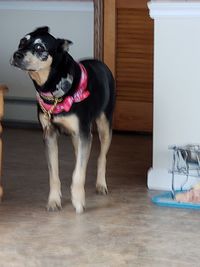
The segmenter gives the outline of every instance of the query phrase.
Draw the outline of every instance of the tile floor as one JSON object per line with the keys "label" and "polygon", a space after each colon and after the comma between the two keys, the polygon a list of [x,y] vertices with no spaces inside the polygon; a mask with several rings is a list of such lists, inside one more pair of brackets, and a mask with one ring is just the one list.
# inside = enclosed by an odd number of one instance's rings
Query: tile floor
{"label": "tile floor", "polygon": [[0,206],[0,267],[119,267],[127,266],[132,267],[200,267],[200,211],[161,208],[153,205],[150,200],[151,196],[158,192],[149,192],[146,187],[146,173],[151,164],[151,152],[152,140],[151,136],[146,136],[130,134],[114,134],[111,148],[108,157],[108,186],[110,192],[108,196],[100,196],[95,194],[96,161],[99,147],[97,137],[95,137],[87,173],[86,192],[87,207],[85,213],[81,215],[76,215],[70,201],[70,184],[74,161],[72,148],[69,137],[61,137],[59,142],[60,152],[60,174],[62,182],[63,208],[60,212],[47,212],[45,208],[48,195],[48,176],[43,148],[42,135],[40,131],[35,130],[5,129],[3,138],[4,142],[3,181],[5,194],[4,199]]}

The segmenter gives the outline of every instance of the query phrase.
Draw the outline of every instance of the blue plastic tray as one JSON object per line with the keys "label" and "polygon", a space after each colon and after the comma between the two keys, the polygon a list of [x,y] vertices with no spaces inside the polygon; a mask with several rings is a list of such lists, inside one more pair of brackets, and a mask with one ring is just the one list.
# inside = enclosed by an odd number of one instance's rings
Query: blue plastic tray
{"label": "blue plastic tray", "polygon": [[[170,192],[166,192],[152,197],[152,199],[151,199],[154,204],[161,206],[171,207],[178,208],[196,209],[200,209],[200,203],[187,203],[177,202],[177,201],[173,199],[171,190]],[[175,194],[179,192],[181,191],[176,191]]]}

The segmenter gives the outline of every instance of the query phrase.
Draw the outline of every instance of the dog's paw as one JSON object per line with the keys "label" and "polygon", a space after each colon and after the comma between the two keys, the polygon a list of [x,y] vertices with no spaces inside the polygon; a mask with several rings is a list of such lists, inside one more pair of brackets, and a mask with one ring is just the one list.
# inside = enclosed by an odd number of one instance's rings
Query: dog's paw
{"label": "dog's paw", "polygon": [[47,211],[51,212],[60,211],[62,208],[61,204],[54,202],[48,202],[47,207]]}
{"label": "dog's paw", "polygon": [[47,210],[50,211],[58,211],[62,209],[61,200],[60,194],[50,194],[47,206]]}
{"label": "dog's paw", "polygon": [[77,214],[80,214],[84,212],[85,208],[85,199],[80,200],[73,198],[72,199],[72,203],[75,209]]}
{"label": "dog's paw", "polygon": [[73,204],[75,208],[77,214],[82,214],[83,213],[85,209],[85,205],[81,204],[82,203],[77,203],[76,206]]}
{"label": "dog's paw", "polygon": [[77,187],[73,187],[71,188],[72,198],[72,203],[75,209],[77,214],[80,214],[84,212],[85,208],[85,192],[83,188]]}
{"label": "dog's paw", "polygon": [[97,194],[106,195],[108,194],[108,190],[106,185],[97,184],[96,187],[96,192]]}

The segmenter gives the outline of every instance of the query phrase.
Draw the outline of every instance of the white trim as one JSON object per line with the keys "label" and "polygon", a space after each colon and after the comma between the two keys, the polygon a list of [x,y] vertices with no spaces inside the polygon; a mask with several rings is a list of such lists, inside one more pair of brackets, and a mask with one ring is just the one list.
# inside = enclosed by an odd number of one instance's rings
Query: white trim
{"label": "white trim", "polygon": [[29,1],[31,2],[23,1],[0,1],[0,10],[12,10],[41,11],[83,11],[87,12],[88,11],[92,12],[94,10],[93,6],[93,2],[89,2],[71,1],[65,1],[60,2],[52,1]]}
{"label": "white trim", "polygon": [[160,2],[162,1],[157,2],[151,1],[152,2],[148,2],[148,7],[150,11],[150,17],[154,19],[163,18],[171,18],[169,17],[176,18],[181,18],[179,17],[186,18],[200,18],[200,2],[196,2],[192,1],[191,2],[179,1],[170,1]]}

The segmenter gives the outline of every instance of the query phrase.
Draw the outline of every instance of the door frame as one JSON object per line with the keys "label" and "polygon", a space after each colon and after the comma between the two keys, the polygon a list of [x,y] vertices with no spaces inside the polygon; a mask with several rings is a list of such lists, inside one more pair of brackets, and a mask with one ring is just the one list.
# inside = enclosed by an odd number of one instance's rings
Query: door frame
{"label": "door frame", "polygon": [[116,10],[117,6],[123,7],[127,5],[127,2],[130,6],[131,4],[139,8],[146,6],[147,0],[123,0],[123,2],[118,0],[93,0],[94,6],[94,57],[105,62],[109,67],[115,77],[115,68],[116,36],[116,12],[113,12],[113,10]]}
{"label": "door frame", "polygon": [[[116,37],[117,31],[117,8],[127,8],[127,5],[132,6],[138,8],[143,8],[147,7],[147,0],[93,0],[94,6],[94,57],[103,61],[109,67],[112,72],[114,77],[116,78],[116,43],[117,35]],[[113,127],[117,129],[117,123],[116,116],[114,116]]]}
{"label": "door frame", "polygon": [[93,0],[94,6],[94,57],[101,60],[106,63],[111,70],[115,78],[115,49],[116,27],[116,12],[112,11],[116,9],[116,0]]}
{"label": "door frame", "polygon": [[104,1],[100,0],[93,0],[94,8],[94,56],[96,59],[103,60],[103,13]]}

